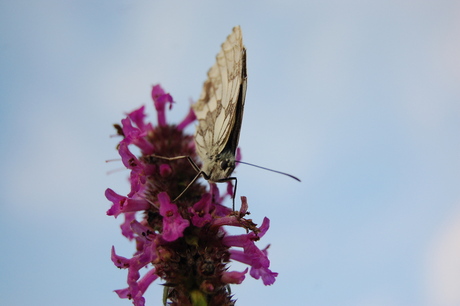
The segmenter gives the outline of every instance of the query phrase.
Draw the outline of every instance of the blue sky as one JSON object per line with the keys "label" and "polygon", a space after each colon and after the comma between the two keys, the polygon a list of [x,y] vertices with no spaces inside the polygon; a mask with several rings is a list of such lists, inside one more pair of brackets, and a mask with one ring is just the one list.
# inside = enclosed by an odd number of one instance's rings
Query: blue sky
{"label": "blue sky", "polygon": [[[111,264],[110,249],[113,244],[121,255],[129,256],[135,247],[120,236],[117,220],[104,215],[110,204],[103,196],[107,186],[122,194],[128,192],[125,170],[106,175],[122,164],[104,162],[117,157],[112,125],[120,121],[125,113],[144,104],[154,120],[150,86],[160,83],[177,101],[167,119],[177,123],[187,112],[191,99],[197,99],[208,69],[213,63],[220,46],[234,25],[241,25],[248,56],[248,89],[240,145],[245,161],[294,174],[302,179],[301,184],[288,178],[243,165],[237,168],[238,194],[247,196],[252,219],[260,223],[265,215],[271,219],[271,228],[259,246],[270,244],[271,269],[280,273],[275,285],[268,287],[248,277],[242,285],[232,287],[240,305],[460,305],[460,284],[460,5],[458,1],[151,1],[1,1],[0,5],[0,86],[1,172],[0,235],[3,247],[0,257],[0,305],[130,305],[129,301],[119,300],[112,290],[124,287],[126,274]],[[161,288],[156,282],[146,296],[150,305],[161,304]]]}

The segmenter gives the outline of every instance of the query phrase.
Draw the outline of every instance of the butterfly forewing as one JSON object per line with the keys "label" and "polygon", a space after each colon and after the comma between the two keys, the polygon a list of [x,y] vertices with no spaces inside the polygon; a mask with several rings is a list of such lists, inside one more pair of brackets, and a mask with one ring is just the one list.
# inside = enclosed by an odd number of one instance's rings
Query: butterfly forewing
{"label": "butterfly forewing", "polygon": [[235,167],[235,153],[238,143],[244,107],[247,80],[246,69],[246,51],[243,45],[241,29],[238,25],[227,38],[216,58],[216,62],[208,72],[208,78],[204,84],[200,98],[193,106],[198,122],[195,137],[196,150],[203,163],[202,170],[206,178],[212,181],[222,181],[229,177]]}

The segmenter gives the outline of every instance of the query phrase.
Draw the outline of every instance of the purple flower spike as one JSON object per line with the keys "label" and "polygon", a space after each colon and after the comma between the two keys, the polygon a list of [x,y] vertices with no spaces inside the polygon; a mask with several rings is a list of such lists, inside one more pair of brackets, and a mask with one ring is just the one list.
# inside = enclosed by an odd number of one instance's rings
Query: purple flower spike
{"label": "purple flower spike", "polygon": [[[249,275],[257,279],[261,278],[265,285],[272,285],[278,275],[269,269],[270,263],[267,254],[267,248],[260,250],[255,243],[262,238],[269,228],[269,221],[266,217],[259,227],[245,216],[249,215],[247,197],[241,197],[241,206],[239,211],[234,211],[223,204],[224,200],[230,200],[233,195],[233,184],[230,180],[221,192],[215,183],[204,186],[198,179],[176,200],[197,174],[186,158],[181,158],[171,161],[161,157],[189,156],[200,168],[201,164],[197,158],[193,136],[185,133],[183,129],[197,118],[191,109],[184,120],[177,126],[168,124],[166,120],[167,103],[171,107],[174,99],[157,84],[152,90],[152,96],[158,116],[158,126],[146,122],[145,106],[130,112],[117,128],[118,134],[123,137],[118,146],[118,150],[122,163],[129,171],[129,181],[131,189],[127,195],[121,195],[109,188],[105,192],[105,196],[112,204],[107,214],[115,217],[124,216],[121,226],[122,236],[135,241],[135,251],[131,258],[118,255],[112,247],[111,258],[116,267],[127,271],[126,288],[115,291],[120,298],[131,300],[134,305],[140,306],[146,304],[144,294],[148,288],[156,279],[160,278],[165,288],[164,300],[170,305],[234,305],[233,297],[229,289],[230,284],[242,284],[249,270]],[[238,261],[249,266],[243,271],[229,271],[227,264],[232,261]],[[242,235],[228,235],[225,229],[226,225],[242,229]],[[139,157],[131,151],[133,147],[137,147],[141,153]],[[237,150],[237,160],[241,158],[240,149]]]}

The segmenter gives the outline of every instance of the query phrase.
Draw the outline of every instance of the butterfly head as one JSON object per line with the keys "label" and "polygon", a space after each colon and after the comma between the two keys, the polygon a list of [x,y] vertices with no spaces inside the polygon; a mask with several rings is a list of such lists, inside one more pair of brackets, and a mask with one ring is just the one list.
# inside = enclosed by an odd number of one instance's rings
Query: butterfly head
{"label": "butterfly head", "polygon": [[234,170],[235,166],[235,155],[229,151],[225,151],[209,159],[209,161],[204,163],[203,170],[209,178],[208,179],[209,181],[216,182],[222,181],[226,179],[231,175]]}

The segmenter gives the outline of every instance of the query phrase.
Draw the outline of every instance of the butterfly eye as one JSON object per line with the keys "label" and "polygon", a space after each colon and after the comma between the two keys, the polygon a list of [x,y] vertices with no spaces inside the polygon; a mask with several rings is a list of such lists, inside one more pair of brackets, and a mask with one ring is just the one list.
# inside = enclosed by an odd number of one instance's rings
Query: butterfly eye
{"label": "butterfly eye", "polygon": [[224,170],[228,168],[229,161],[226,159],[227,160],[223,160],[221,163],[221,169]]}

